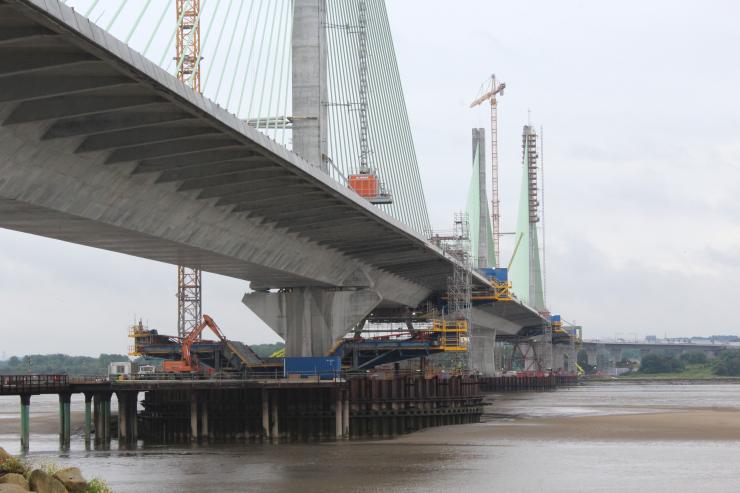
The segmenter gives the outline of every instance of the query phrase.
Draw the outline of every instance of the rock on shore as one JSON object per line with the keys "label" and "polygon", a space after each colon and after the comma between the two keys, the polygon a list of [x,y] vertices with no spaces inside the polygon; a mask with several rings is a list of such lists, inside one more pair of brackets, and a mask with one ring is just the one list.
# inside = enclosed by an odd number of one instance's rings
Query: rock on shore
{"label": "rock on shore", "polygon": [[[0,447],[0,493],[25,493],[29,492],[42,493],[86,493],[88,489],[88,483],[84,478],[79,468],[73,467],[60,470],[51,475],[41,469],[31,470],[24,464]],[[5,472],[14,470],[18,472]],[[10,465],[5,463],[10,461]]]}

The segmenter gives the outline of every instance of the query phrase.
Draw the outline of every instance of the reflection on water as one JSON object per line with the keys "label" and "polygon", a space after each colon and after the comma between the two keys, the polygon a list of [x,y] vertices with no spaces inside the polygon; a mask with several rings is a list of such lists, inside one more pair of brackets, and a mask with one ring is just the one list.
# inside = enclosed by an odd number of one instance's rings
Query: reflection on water
{"label": "reflection on water", "polygon": [[[179,492],[232,491],[288,492],[339,491],[377,492],[536,491],[737,491],[740,474],[736,467],[740,446],[738,442],[613,441],[609,442],[540,440],[498,439],[491,431],[496,422],[428,430],[399,440],[295,445],[250,445],[146,448],[135,451],[85,452],[80,439],[73,439],[73,451],[61,456],[56,450],[57,439],[55,435],[32,436],[30,461],[51,459],[60,463],[79,465],[88,476],[99,475],[108,479],[116,492],[167,491]],[[740,408],[740,385],[659,385],[608,384],[581,387],[540,394],[518,394],[495,400],[490,413],[539,416],[588,415],[621,412],[644,412],[657,409],[728,407]],[[467,443],[455,433],[463,428],[477,430],[486,438]],[[17,436],[2,435],[0,440],[8,449],[17,450]],[[0,401],[0,414],[5,409]]]}

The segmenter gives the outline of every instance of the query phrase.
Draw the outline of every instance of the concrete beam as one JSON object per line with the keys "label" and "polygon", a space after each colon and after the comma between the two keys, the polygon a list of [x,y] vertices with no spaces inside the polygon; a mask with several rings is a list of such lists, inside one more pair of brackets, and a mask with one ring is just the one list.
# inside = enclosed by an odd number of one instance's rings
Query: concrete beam
{"label": "concrete beam", "polygon": [[225,195],[233,195],[239,193],[245,193],[249,191],[255,191],[262,190],[268,187],[276,187],[280,185],[296,183],[301,182],[300,178],[286,173],[284,176],[278,176],[259,179],[249,180],[240,183],[222,184],[224,185],[210,187],[201,191],[196,198],[203,199],[220,198]]}
{"label": "concrete beam", "polygon": [[[163,105],[163,99],[154,95],[132,95],[122,96],[99,94],[56,96],[51,98],[39,99],[20,103],[3,123],[5,125],[54,120],[62,118],[69,119],[57,122],[49,130],[48,138],[64,137],[88,134],[107,130],[110,125],[109,121],[117,122],[125,119],[125,114],[114,114],[102,116],[100,120],[95,120],[91,115],[135,108],[148,109],[157,109]],[[80,129],[84,132],[69,135],[63,132],[62,128]],[[71,118],[85,116],[82,121]],[[142,119],[135,122],[140,123],[146,120]],[[136,119],[141,114],[136,113]],[[89,127],[92,131],[86,132]],[[169,109],[169,104],[165,103]]]}
{"label": "concrete beam", "polygon": [[174,111],[170,104],[154,103],[146,103],[138,106],[139,110],[130,110],[131,106],[126,106],[114,111],[108,111],[101,114],[89,113],[82,117],[67,118],[55,122],[42,137],[42,140],[86,136],[92,134],[98,134],[133,129],[143,129],[154,126],[179,122],[195,122],[192,116],[186,113]]}
{"label": "concrete beam", "polygon": [[219,136],[215,137],[190,138],[182,141],[176,141],[161,143],[139,145],[120,149],[113,151],[105,161],[105,164],[113,164],[137,161],[149,159],[176,156],[181,156],[196,152],[233,147],[238,146],[238,143],[232,139]]}
{"label": "concrete beam", "polygon": [[156,143],[167,142],[217,134],[214,128],[206,126],[169,126],[165,127],[155,126],[150,127],[122,130],[93,135],[85,139],[75,151],[75,153],[93,152]]}
{"label": "concrete beam", "polygon": [[260,170],[254,170],[246,169],[235,172],[209,177],[204,177],[196,178],[184,181],[177,189],[183,191],[190,190],[204,190],[219,189],[226,185],[236,185],[246,183],[264,182],[275,179],[293,178],[287,171],[273,165]]}
{"label": "concrete beam", "polygon": [[304,183],[292,183],[262,188],[250,192],[242,193],[238,193],[220,197],[216,204],[220,206],[225,205],[236,205],[246,203],[258,203],[264,199],[280,199],[306,193],[316,194],[322,192],[316,191],[312,191],[311,185]]}
{"label": "concrete beam", "polygon": [[82,65],[99,64],[103,63],[99,60],[95,59],[92,55],[77,51],[66,52],[47,48],[45,52],[41,52],[37,49],[19,49],[15,47],[3,49],[0,45],[0,58],[3,62],[0,66],[0,78],[16,75],[38,72],[42,72],[48,70]]}
{"label": "concrete beam", "polygon": [[6,102],[25,101],[69,94],[85,92],[106,87],[121,86],[134,83],[129,79],[119,76],[101,76],[93,77],[89,76],[65,75],[42,77],[30,75],[18,75],[0,79],[0,102]]}
{"label": "concrete beam", "polygon": [[30,41],[36,41],[49,38],[50,39],[58,39],[60,36],[41,26],[35,25],[31,26],[20,26],[16,27],[10,26],[3,26],[3,28],[0,32],[0,46],[7,46],[17,44],[26,44]]}
{"label": "concrete beam", "polygon": [[265,164],[266,159],[262,156],[255,156],[255,157],[234,161],[209,165],[185,167],[180,169],[175,169],[164,172],[156,179],[156,183],[164,183],[194,179],[207,178],[226,175],[236,172],[249,170],[258,171],[274,169],[274,164]]}
{"label": "concrete beam", "polygon": [[201,166],[212,164],[221,163],[253,158],[256,156],[263,158],[264,157],[250,149],[242,147],[234,147],[226,149],[219,149],[197,152],[193,152],[186,155],[173,157],[165,157],[154,159],[147,159],[140,162],[133,172],[135,174],[167,171],[172,170],[180,170],[192,166]]}

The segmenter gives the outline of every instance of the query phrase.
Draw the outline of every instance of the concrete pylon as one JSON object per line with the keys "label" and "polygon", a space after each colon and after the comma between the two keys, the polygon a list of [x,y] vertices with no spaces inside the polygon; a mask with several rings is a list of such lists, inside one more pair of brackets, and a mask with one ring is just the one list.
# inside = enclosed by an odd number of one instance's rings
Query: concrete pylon
{"label": "concrete pylon", "polygon": [[293,114],[292,135],[293,151],[311,164],[321,168],[324,172],[328,172],[328,162],[327,158],[328,148],[328,113],[327,109],[328,97],[327,72],[326,0],[294,0],[292,39],[292,110]]}
{"label": "concrete pylon", "polygon": [[259,291],[245,294],[242,302],[280,336],[286,341],[285,356],[321,356],[327,354],[337,339],[343,336],[362,320],[381,302],[382,298],[376,291],[369,289],[339,290],[311,287],[303,287],[275,293]]}
{"label": "concrete pylon", "polygon": [[485,376],[494,376],[496,372],[496,365],[494,353],[496,340],[496,330],[492,329],[477,327],[473,325],[470,330],[470,367],[472,371],[479,372]]}

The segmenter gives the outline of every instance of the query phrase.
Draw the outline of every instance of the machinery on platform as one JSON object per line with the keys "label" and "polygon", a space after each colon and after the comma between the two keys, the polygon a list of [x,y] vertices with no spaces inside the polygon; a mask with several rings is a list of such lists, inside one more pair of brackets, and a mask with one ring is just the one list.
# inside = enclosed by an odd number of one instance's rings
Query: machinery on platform
{"label": "machinery on platform", "polygon": [[226,344],[228,341],[222,333],[217,325],[209,315],[203,315],[203,321],[194,328],[182,341],[182,360],[167,360],[163,362],[163,370],[167,373],[199,373],[203,371],[211,374],[214,370],[210,367],[200,366],[197,360],[193,358],[191,350],[193,343],[200,338],[201,334],[206,327],[210,329],[218,338],[222,342]]}
{"label": "machinery on platform", "polygon": [[[275,372],[281,368],[281,364],[269,359],[266,361],[261,358],[248,346],[240,342],[227,339],[212,318],[204,314],[202,321],[184,338],[160,334],[155,330],[146,329],[141,322],[131,327],[128,335],[134,339],[134,344],[128,353],[133,356],[141,356],[163,359],[162,368],[165,373],[204,373],[210,375],[217,373],[238,373],[238,374]],[[203,332],[208,327],[217,337],[218,341],[213,341],[202,339]]]}

